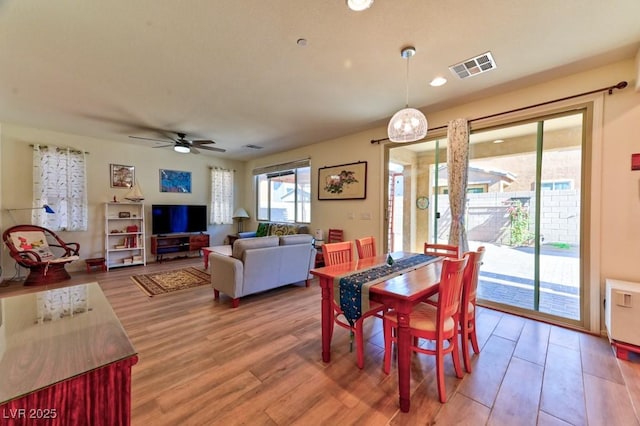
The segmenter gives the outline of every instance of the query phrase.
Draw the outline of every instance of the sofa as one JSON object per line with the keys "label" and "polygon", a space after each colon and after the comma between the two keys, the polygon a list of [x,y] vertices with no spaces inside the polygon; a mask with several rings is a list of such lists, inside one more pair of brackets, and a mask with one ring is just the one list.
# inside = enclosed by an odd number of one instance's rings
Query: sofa
{"label": "sofa", "polygon": [[259,222],[256,231],[240,232],[238,234],[238,239],[271,236],[278,236],[300,234],[309,234],[309,229],[307,225],[286,223],[266,222]]}
{"label": "sofa", "polygon": [[232,247],[230,256],[217,251],[212,251],[209,255],[209,270],[214,291],[214,299],[219,299],[221,292],[232,298],[232,308],[238,307],[240,298],[252,294],[303,281],[309,286],[310,275],[309,270],[314,266],[316,250],[313,246],[313,236],[309,234],[295,234],[297,235],[271,236],[239,239],[235,241]]}

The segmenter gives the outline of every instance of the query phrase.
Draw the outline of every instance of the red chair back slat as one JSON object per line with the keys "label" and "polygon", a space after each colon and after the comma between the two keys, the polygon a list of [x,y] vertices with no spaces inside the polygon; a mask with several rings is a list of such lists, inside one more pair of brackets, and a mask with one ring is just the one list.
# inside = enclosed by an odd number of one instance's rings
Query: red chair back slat
{"label": "red chair back slat", "polygon": [[359,259],[362,259],[376,256],[376,249],[375,238],[371,236],[367,237],[356,239],[356,247]]}
{"label": "red chair back slat", "polygon": [[326,266],[329,266],[342,263],[347,263],[352,261],[353,255],[352,242],[348,241],[349,242],[327,243],[322,245],[322,249],[324,261]]}

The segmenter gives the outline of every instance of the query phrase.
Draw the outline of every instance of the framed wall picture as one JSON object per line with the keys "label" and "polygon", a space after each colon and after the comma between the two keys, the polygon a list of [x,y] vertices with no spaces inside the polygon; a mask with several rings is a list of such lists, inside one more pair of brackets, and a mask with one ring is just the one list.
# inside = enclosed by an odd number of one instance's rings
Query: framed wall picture
{"label": "framed wall picture", "polygon": [[191,172],[162,169],[159,170],[160,178],[160,191],[163,192],[191,193]]}
{"label": "framed wall picture", "polygon": [[367,161],[320,168],[318,171],[318,200],[336,200],[359,199],[366,199]]}
{"label": "framed wall picture", "polygon": [[135,181],[135,170],[134,166],[121,165],[117,164],[110,164],[111,187],[118,188],[128,188],[132,187]]}

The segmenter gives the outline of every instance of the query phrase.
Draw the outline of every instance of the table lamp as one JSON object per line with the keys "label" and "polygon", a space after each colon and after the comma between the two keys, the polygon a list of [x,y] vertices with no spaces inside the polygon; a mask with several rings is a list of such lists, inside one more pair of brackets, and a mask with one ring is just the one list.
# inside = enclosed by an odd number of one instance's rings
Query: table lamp
{"label": "table lamp", "polygon": [[238,230],[237,232],[239,233],[243,231],[243,220],[249,218],[249,214],[247,212],[244,208],[239,208],[234,212],[233,217],[233,219],[237,219],[238,221]]}

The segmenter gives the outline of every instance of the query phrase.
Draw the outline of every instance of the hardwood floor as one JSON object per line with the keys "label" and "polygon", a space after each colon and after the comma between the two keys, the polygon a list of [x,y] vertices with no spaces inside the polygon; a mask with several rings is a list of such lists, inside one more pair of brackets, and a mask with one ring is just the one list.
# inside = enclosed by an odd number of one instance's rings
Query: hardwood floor
{"label": "hardwood floor", "polygon": [[[336,326],[332,346],[332,363],[321,362],[320,325],[320,292],[318,287],[290,286],[242,299],[239,308],[231,309],[228,297],[214,302],[212,289],[207,286],[149,298],[128,278],[133,274],[203,265],[201,259],[188,259],[94,273],[74,272],[72,280],[58,286],[98,281],[139,353],[139,363],[133,367],[132,425],[239,424],[261,425],[322,424],[395,425],[415,424],[524,425],[637,425],[640,406],[640,357],[628,362],[616,359],[606,339],[486,309],[480,308],[477,321],[481,355],[473,357],[473,372],[460,380],[455,377],[450,359],[446,363],[448,403],[438,403],[433,356],[413,355],[411,413],[399,413],[395,364],[387,377],[382,370],[383,346],[382,325],[379,319],[365,321],[367,341],[364,370],[357,369],[355,353],[349,353],[348,332]],[[0,297],[42,289],[12,284],[0,289]]]}

